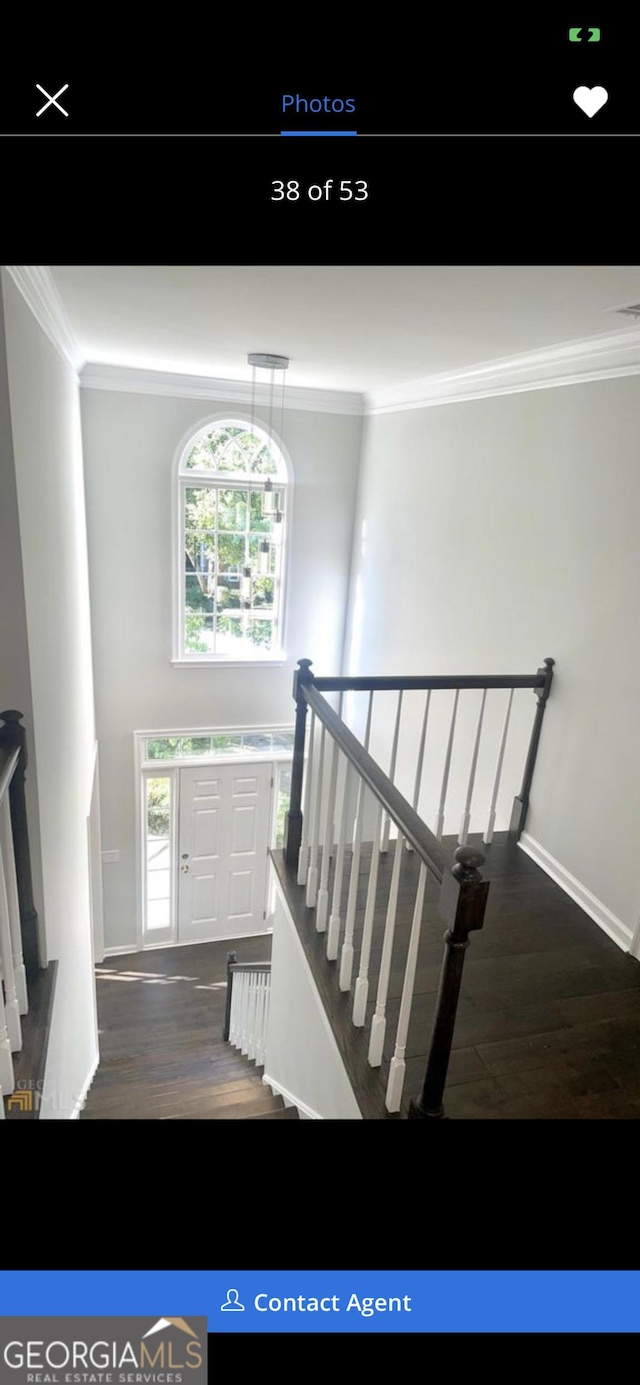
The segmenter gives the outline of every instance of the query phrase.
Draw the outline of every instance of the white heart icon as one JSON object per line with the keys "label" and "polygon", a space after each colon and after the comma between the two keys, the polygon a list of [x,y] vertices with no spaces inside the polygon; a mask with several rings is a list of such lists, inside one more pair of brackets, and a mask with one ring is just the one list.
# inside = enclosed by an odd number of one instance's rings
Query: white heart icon
{"label": "white heart icon", "polygon": [[608,100],[608,93],[603,87],[597,86],[591,89],[585,86],[581,86],[574,91],[573,96],[573,100],[590,119],[605,105]]}

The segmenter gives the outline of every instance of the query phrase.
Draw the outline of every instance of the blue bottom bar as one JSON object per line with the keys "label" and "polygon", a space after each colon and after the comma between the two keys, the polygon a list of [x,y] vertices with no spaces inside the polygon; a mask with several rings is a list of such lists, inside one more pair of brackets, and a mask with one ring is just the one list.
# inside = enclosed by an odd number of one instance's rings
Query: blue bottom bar
{"label": "blue bottom bar", "polygon": [[567,1333],[638,1332],[640,1319],[640,1271],[358,1271],[306,1271],[26,1271],[0,1272],[0,1302],[3,1316],[130,1315],[207,1316],[209,1332],[344,1332]]}

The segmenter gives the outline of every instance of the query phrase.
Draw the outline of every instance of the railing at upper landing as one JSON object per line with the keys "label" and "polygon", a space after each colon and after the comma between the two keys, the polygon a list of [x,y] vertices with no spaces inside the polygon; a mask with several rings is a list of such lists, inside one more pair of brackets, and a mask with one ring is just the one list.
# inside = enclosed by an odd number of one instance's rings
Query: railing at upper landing
{"label": "railing at upper landing", "polygon": [[[488,695],[498,689],[508,693],[497,737],[483,841],[493,840],[515,692],[532,689],[537,702],[519,791],[514,795],[509,831],[517,841],[525,825],[544,712],[552,684],[554,660],[549,659],[532,675],[314,678],[309,660],[302,659],[294,677],[296,716],[290,805],[285,824],[285,859],[305,888],[307,906],[315,910],[315,930],[327,934],[327,960],[338,962],[340,990],[351,991],[356,959],[354,943],[360,870],[368,862],[363,843],[372,842],[351,1020],[356,1029],[365,1026],[369,996],[373,929],[377,900],[379,855],[388,851],[393,831],[396,835],[374,1009],[371,1018],[368,1058],[371,1067],[381,1067],[387,1034],[387,1008],[403,851],[414,851],[420,863],[402,993],[386,1093],[387,1111],[400,1111],[405,1074],[405,1056],[428,873],[440,884],[439,910],[447,925],[439,992],[422,1096],[411,1104],[409,1114],[416,1118],[441,1118],[465,954],[471,932],[483,926],[489,886],[480,873],[485,857],[468,843]],[[462,693],[474,690],[481,692],[462,785],[459,843],[452,862],[442,843]],[[427,741],[437,693],[447,691],[454,693],[442,748],[434,832],[419,815]],[[405,693],[426,693],[416,745],[412,803],[402,794],[395,782]],[[375,694],[397,693],[388,774],[369,752]],[[360,692],[369,693],[363,741],[358,738],[323,694],[347,694]],[[349,854],[349,880],[345,884]]]}
{"label": "railing at upper landing", "polygon": [[0,1031],[0,1118],[4,1117],[3,1097],[11,1097],[15,1085],[13,1055],[22,1050],[22,1017],[28,1013],[27,981],[35,976],[38,966],[36,925],[37,919],[32,897],[31,870],[24,787],[27,760],[24,728],[21,724],[21,714],[14,711],[0,713],[0,857]]}

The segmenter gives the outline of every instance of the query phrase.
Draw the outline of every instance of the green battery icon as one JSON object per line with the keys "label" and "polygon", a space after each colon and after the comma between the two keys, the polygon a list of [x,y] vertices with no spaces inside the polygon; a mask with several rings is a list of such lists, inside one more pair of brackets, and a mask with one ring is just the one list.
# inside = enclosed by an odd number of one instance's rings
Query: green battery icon
{"label": "green battery icon", "polygon": [[588,42],[600,42],[600,28],[590,28],[586,30],[579,28],[571,28],[569,31],[569,40],[572,42],[582,42],[586,35]]}

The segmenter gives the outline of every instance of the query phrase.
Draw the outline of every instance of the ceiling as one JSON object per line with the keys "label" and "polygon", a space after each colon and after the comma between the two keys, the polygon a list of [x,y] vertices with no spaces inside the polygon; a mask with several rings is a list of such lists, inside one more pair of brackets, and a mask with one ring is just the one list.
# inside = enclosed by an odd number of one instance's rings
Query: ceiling
{"label": "ceiling", "polygon": [[581,338],[634,329],[634,320],[609,314],[611,308],[640,299],[640,266],[50,266],[85,361],[237,380],[250,379],[247,353],[261,350],[290,357],[287,385],[364,393]]}

